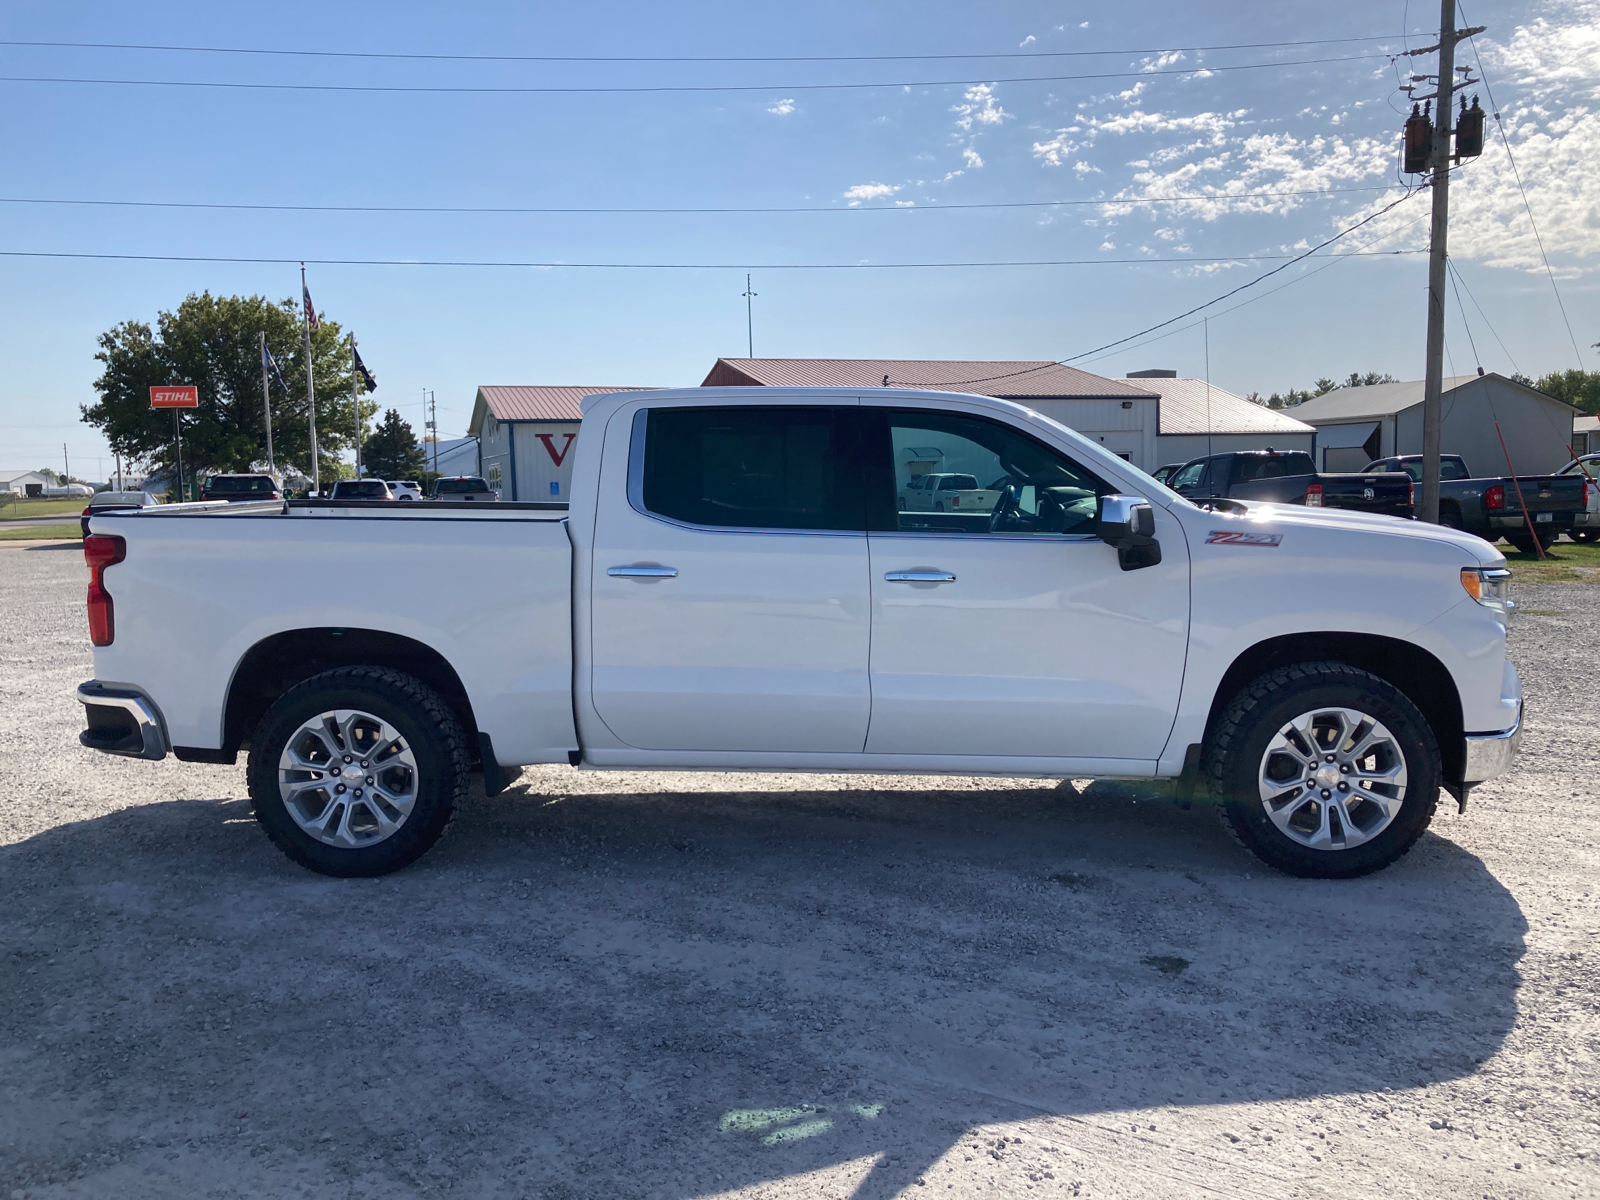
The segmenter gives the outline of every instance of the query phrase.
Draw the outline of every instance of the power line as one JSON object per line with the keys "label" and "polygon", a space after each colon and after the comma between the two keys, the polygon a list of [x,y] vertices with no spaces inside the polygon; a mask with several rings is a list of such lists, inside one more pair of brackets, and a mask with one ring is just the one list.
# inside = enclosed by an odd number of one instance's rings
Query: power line
{"label": "power line", "polygon": [[[1326,256],[1328,260],[1321,265],[1262,293],[1258,294],[1229,307],[1214,315],[1220,317],[1261,301],[1287,288],[1311,278],[1339,264],[1342,260],[1353,257],[1366,256],[1361,254],[1345,253]],[[1191,322],[1158,335],[1122,348],[1114,353],[1123,353],[1145,347],[1196,327],[1201,322]],[[1374,237],[1362,244],[1362,250],[1366,251],[1384,241],[1401,234],[1419,224],[1423,218],[1419,218]],[[1109,353],[1081,361],[1096,362],[1114,355]]]}
{"label": "power line", "polygon": [[493,215],[500,214],[744,214],[894,212],[953,210],[992,210],[1049,207],[1206,202],[1393,191],[1394,184],[1363,187],[1124,198],[1083,199],[980,203],[943,203],[889,206],[885,205],[651,207],[416,206],[280,204],[49,198],[0,197],[3,204],[259,211]]}
{"label": "power line", "polygon": [[1211,74],[1227,71],[1242,71],[1334,63],[1353,63],[1390,56],[1379,54],[1227,65],[1025,77],[892,81],[726,85],[542,86],[436,86],[270,83],[264,82],[58,77],[0,76],[0,82],[267,91],[402,94],[482,94],[486,95],[728,93],[865,90],[894,88],[971,86],[1028,83],[1046,83]]}
{"label": "power line", "polygon": [[[986,382],[1028,374],[1077,361],[1123,345],[1196,314],[1256,285],[1314,254],[1392,210],[1417,192],[1409,191],[1396,200],[1299,255],[1294,256],[1279,266],[1220,295],[1173,317],[1135,333],[1076,355],[1039,366],[999,375],[959,381],[948,381],[952,386]],[[1399,255],[1421,251],[1388,251],[1376,252],[1356,251],[1355,255],[1375,254],[1388,255]]]}
{"label": "power line", "polygon": [[1461,274],[1453,259],[1449,259],[1448,265],[1455,278],[1459,281],[1460,287],[1464,289],[1482,318],[1484,324],[1496,341],[1516,372],[1520,373],[1520,367],[1499,335],[1493,323],[1472,292],[1470,286]]}
{"label": "power line", "polygon": [[[0,257],[87,260],[178,262],[275,265],[304,263],[308,265],[491,268],[643,270],[849,270],[996,268],[1168,264],[1215,264],[1288,259],[1286,267],[1331,243],[1336,237],[1301,255],[1244,255],[1205,257],[1166,256],[1162,257],[1041,260],[1011,260],[916,262],[780,263],[687,263],[384,259],[324,259],[291,257],[109,253],[0,250]],[[1394,256],[1423,253],[1422,249],[1387,251],[1357,251],[1345,256]]]}
{"label": "power line", "polygon": [[509,62],[514,63],[686,63],[691,64],[926,61],[953,61],[1030,59],[1204,52],[1226,50],[1285,48],[1394,40],[1388,35],[1362,35],[1343,38],[1132,49],[1009,52],[964,54],[770,56],[540,56],[310,50],[296,49],[49,41],[0,40],[0,46],[291,57],[417,61]]}
{"label": "power line", "polygon": [[[1483,373],[1481,360],[1476,349],[1475,340],[1467,318],[1464,305],[1461,300],[1460,289],[1456,281],[1455,271],[1451,270],[1448,273],[1451,281],[1462,323],[1467,335],[1475,366],[1480,377]],[[1447,257],[1446,265],[1449,269],[1450,263]]]}
{"label": "power line", "polygon": [[[1506,133],[1499,108],[1495,101],[1478,53],[1475,36],[1468,39],[1472,47],[1480,78],[1491,103],[1491,109],[1524,204],[1553,292],[1576,357],[1579,370],[1583,369],[1583,358],[1575,337],[1540,234]],[[1464,11],[1461,16],[1466,19]]]}

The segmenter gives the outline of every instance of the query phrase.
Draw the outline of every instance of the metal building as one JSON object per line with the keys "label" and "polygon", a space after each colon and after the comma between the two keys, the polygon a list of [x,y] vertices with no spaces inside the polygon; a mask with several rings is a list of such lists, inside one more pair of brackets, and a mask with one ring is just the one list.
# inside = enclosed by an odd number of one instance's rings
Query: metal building
{"label": "metal building", "polygon": [[479,441],[478,472],[504,500],[566,502],[570,491],[572,452],[580,429],[582,400],[589,395],[649,389],[612,386],[508,386],[486,385],[478,387],[468,433]]}
{"label": "metal building", "polygon": [[[1480,376],[1457,376],[1442,380],[1441,452],[1462,456],[1469,470],[1480,476],[1551,473],[1570,461],[1575,417],[1582,415],[1575,408],[1495,372]],[[1339,388],[1283,411],[1317,428],[1317,463],[1323,471],[1358,471],[1374,459],[1399,454],[1422,454],[1423,380]]]}
{"label": "metal building", "polygon": [[1308,426],[1212,386],[1209,410],[1202,381],[1175,378],[1175,371],[1150,372],[1118,381],[1047,361],[980,361],[780,359],[718,359],[701,386],[913,387],[973,393],[1015,400],[1096,441],[1145,470],[1207,453],[1207,419],[1214,451],[1261,448],[1310,449],[1312,432]]}

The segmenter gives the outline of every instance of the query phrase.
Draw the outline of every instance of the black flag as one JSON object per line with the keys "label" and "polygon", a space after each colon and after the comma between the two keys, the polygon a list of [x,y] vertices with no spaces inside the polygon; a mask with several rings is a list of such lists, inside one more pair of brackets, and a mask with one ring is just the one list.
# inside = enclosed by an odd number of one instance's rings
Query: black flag
{"label": "black flag", "polygon": [[364,385],[363,390],[369,392],[375,391],[377,386],[375,378],[368,369],[359,355],[359,351],[352,347],[352,352],[355,369],[361,377]]}

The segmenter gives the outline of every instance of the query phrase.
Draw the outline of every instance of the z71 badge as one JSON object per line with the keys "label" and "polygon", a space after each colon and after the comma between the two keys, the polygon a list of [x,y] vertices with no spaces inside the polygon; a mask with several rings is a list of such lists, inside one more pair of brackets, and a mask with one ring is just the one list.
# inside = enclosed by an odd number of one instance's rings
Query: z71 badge
{"label": "z71 badge", "polygon": [[1223,544],[1276,547],[1281,543],[1282,535],[1275,533],[1264,533],[1244,531],[1210,531],[1205,544]]}

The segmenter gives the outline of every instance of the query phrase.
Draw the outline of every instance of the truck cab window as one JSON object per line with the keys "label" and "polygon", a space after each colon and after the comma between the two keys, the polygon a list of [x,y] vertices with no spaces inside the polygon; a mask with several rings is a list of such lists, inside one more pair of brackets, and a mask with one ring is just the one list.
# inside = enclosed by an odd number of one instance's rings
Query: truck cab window
{"label": "truck cab window", "polygon": [[865,505],[854,408],[750,406],[746,407],[680,407],[650,410],[646,424],[641,501],[647,512],[692,524],[724,528],[864,531]]}
{"label": "truck cab window", "polygon": [[1207,465],[1206,460],[1201,460],[1186,465],[1177,472],[1171,480],[1170,485],[1174,490],[1198,485]]}
{"label": "truck cab window", "polygon": [[[891,469],[896,503],[888,528],[903,532],[1066,535],[1094,533],[1097,497],[1113,490],[1093,474],[1055,450],[1000,422],[953,412],[867,408],[864,414],[883,413],[887,420],[889,437],[876,440],[892,461],[874,464],[876,470]],[[937,478],[936,486],[912,486],[918,481]]]}

